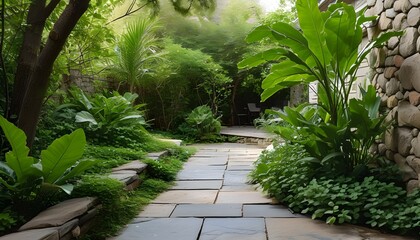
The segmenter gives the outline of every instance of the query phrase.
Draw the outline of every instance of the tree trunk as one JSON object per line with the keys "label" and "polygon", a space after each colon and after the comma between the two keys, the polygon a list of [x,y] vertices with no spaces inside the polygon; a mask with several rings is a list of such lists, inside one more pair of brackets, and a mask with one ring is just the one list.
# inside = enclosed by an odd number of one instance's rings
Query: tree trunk
{"label": "tree trunk", "polygon": [[242,81],[242,80],[240,77],[236,76],[233,81],[233,86],[231,94],[230,108],[231,112],[231,119],[230,123],[233,127],[237,122],[237,118],[236,99],[236,94],[239,87]]}
{"label": "tree trunk", "polygon": [[293,86],[290,89],[290,101],[289,106],[291,107],[295,107],[301,104],[309,101],[308,96],[308,89],[305,84],[301,84]]}
{"label": "tree trunk", "polygon": [[36,127],[42,106],[43,101],[49,85],[49,78],[53,68],[53,64],[61,51],[68,37],[80,18],[88,8],[90,0],[70,0],[68,4],[50,32],[48,39],[37,60],[32,74],[30,76],[29,84],[26,92],[23,101],[19,114],[18,125],[27,135],[27,143],[29,147],[31,147],[35,136]]}
{"label": "tree trunk", "polygon": [[37,60],[38,54],[41,44],[42,34],[45,24],[46,19],[44,14],[45,10],[45,0],[38,0],[36,1],[32,1],[28,11],[27,19],[26,21],[27,27],[24,34],[24,39],[20,51],[18,59],[18,65],[16,70],[10,113],[8,118],[14,122],[16,122],[19,116],[20,109],[26,92],[31,75]]}

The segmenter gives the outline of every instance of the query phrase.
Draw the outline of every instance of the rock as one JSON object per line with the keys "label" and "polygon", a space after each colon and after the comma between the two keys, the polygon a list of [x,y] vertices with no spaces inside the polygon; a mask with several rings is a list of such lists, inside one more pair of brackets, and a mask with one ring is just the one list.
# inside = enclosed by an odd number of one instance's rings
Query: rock
{"label": "rock", "polygon": [[387,151],[386,149],[385,156],[388,160],[394,161],[394,152],[388,149]]}
{"label": "rock", "polygon": [[386,12],[382,12],[379,19],[378,24],[379,29],[383,31],[387,30],[387,29],[391,28],[392,24],[392,19],[387,17],[386,14]]}
{"label": "rock", "polygon": [[420,21],[420,8],[413,8],[408,12],[407,17],[407,21],[408,25],[414,27],[418,25]]}
{"label": "rock", "polygon": [[395,154],[394,155],[394,160],[396,163],[402,175],[402,178],[404,182],[408,181],[408,180],[417,178],[417,174],[416,173],[406,162],[405,157],[397,153]]}
{"label": "rock", "polygon": [[392,8],[395,1],[396,0],[385,0],[384,3],[384,8],[387,9]]}
{"label": "rock", "polygon": [[389,8],[391,9],[387,9],[385,12],[386,17],[393,19],[397,14],[393,8]]}
{"label": "rock", "polygon": [[384,155],[387,149],[385,144],[381,143],[378,145],[378,152],[380,155]]}
{"label": "rock", "polygon": [[384,9],[384,5],[382,0],[377,0],[374,6],[371,8],[373,12],[372,13],[373,15],[378,16],[382,13]]}
{"label": "rock", "polygon": [[410,167],[413,168],[416,173],[420,173],[420,158],[414,158],[412,159],[411,159],[408,161],[407,162]]}
{"label": "rock", "polygon": [[86,213],[89,209],[93,207],[96,201],[96,198],[87,197],[83,198],[78,198],[67,200],[49,208],[39,214],[31,220],[18,229],[21,231],[31,229],[40,228],[60,226],[69,221],[73,219]]}
{"label": "rock", "polygon": [[394,56],[399,54],[399,48],[395,48],[393,49],[388,51],[388,56]]}
{"label": "rock", "polygon": [[399,55],[395,55],[393,58],[395,67],[399,68],[399,66],[400,68],[402,64],[404,60],[404,59],[403,57]]}
{"label": "rock", "polygon": [[[392,127],[385,131],[384,139],[384,143],[387,149],[387,151],[390,150],[395,152],[398,150],[398,146],[396,142],[395,140],[394,142],[394,136],[398,135],[397,134],[397,129],[396,129]],[[388,154],[390,153],[385,153]]]}
{"label": "rock", "polygon": [[409,100],[410,104],[414,105],[415,106],[419,105],[420,101],[420,93],[419,93],[415,91],[410,91],[409,94]]}
{"label": "rock", "polygon": [[375,69],[376,73],[378,73],[379,74],[384,72],[384,69],[379,67]]}
{"label": "rock", "polygon": [[417,128],[413,128],[411,132],[411,133],[413,137],[417,137],[419,133],[419,130]]}
{"label": "rock", "polygon": [[414,137],[411,143],[413,148],[413,153],[416,157],[420,157],[420,139],[418,135],[415,139]]}
{"label": "rock", "polygon": [[410,104],[409,102],[405,101],[400,101],[398,105],[398,115],[397,113],[398,119],[398,125],[401,126],[406,126],[420,128],[420,112],[418,108]]}
{"label": "rock", "polygon": [[392,25],[394,30],[401,30],[402,22],[407,19],[405,18],[407,17],[406,14],[402,13],[398,13],[400,14],[397,14],[393,21]]}
{"label": "rock", "polygon": [[416,44],[419,34],[416,28],[412,27],[408,27],[410,28],[405,29],[404,33],[401,38],[399,46],[399,49],[401,56],[406,57],[407,57],[415,53],[416,51]]}
{"label": "rock", "polygon": [[393,56],[389,56],[385,58],[385,66],[388,67],[393,66]]}
{"label": "rock", "polygon": [[404,95],[400,92],[402,91],[398,91],[395,95],[395,96],[398,100],[402,100],[404,97]]}
{"label": "rock", "polygon": [[385,65],[386,51],[385,53],[384,49],[382,49],[376,48],[372,50],[370,55],[369,56],[369,63],[371,64],[372,68],[377,68]]}
{"label": "rock", "polygon": [[417,189],[420,188],[420,181],[418,180],[413,180],[415,179],[408,181],[407,186],[407,193],[409,194],[413,192]]}
{"label": "rock", "polygon": [[413,138],[412,134],[411,133],[411,129],[407,128],[397,128],[397,135],[398,153],[399,153],[403,156],[408,156],[410,151],[411,146],[411,142]]}
{"label": "rock", "polygon": [[403,12],[405,13],[409,11],[412,6],[409,0],[398,0],[394,2],[393,9],[397,12]]}
{"label": "rock", "polygon": [[385,78],[390,79],[394,76],[394,73],[399,69],[395,67],[388,67],[386,68],[385,69],[384,74]]}
{"label": "rock", "polygon": [[420,38],[417,39],[416,48],[419,53],[420,51]]}
{"label": "rock", "polygon": [[404,60],[404,61],[400,68],[398,76],[401,83],[404,89],[410,90],[414,88],[417,92],[420,92],[420,80],[419,82],[420,74],[420,54],[416,53],[416,54]]}
{"label": "rock", "polygon": [[397,46],[399,42],[399,38],[395,36],[393,37],[392,37],[388,40],[388,44],[387,45],[389,49],[393,49]]}
{"label": "rock", "polygon": [[389,96],[393,95],[399,91],[399,82],[396,78],[392,78],[391,80],[386,83],[386,94]]}
{"label": "rock", "polygon": [[[386,122],[384,123],[389,123],[394,121],[396,117],[396,114],[398,107],[393,108],[391,111],[388,112],[387,116],[386,116],[384,121]],[[389,131],[388,129],[387,131]]]}
{"label": "rock", "polygon": [[394,96],[396,95],[391,95],[393,96],[389,96],[387,100],[387,107],[389,108],[393,108],[398,105],[398,99]]}
{"label": "rock", "polygon": [[383,107],[387,106],[388,96],[387,95],[383,95],[382,97],[381,95],[381,105],[380,103],[381,107]]}
{"label": "rock", "polygon": [[386,90],[386,85],[388,81],[385,77],[384,74],[379,74],[377,79],[377,83],[378,83],[380,88],[384,90]]}
{"label": "rock", "polygon": [[410,4],[411,2],[412,6],[416,6],[416,7],[420,5],[420,0],[410,0]]}
{"label": "rock", "polygon": [[370,7],[375,5],[376,1],[377,0],[367,0],[366,4],[368,4],[366,5]]}
{"label": "rock", "polygon": [[403,99],[405,100],[409,100],[409,91],[406,91],[404,94],[404,98]]}
{"label": "rock", "polygon": [[416,91],[420,92],[420,80],[419,82],[420,74],[420,54],[418,53],[406,59],[405,59],[399,71],[399,79],[404,89],[410,90],[414,87]]}

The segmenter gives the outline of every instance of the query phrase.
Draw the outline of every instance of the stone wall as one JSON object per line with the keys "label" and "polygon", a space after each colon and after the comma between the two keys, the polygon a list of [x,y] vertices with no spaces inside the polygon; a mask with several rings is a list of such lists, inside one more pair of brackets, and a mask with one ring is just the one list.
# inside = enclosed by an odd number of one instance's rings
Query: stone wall
{"label": "stone wall", "polygon": [[387,120],[392,122],[391,128],[386,132],[383,140],[378,146],[379,153],[394,161],[403,172],[403,178],[407,183],[407,190],[411,191],[416,188],[420,188],[420,137],[419,133],[420,125],[420,36],[420,0],[367,0],[366,16],[379,16],[378,21],[367,28],[369,40],[382,32],[400,30],[404,30],[404,34],[400,37],[392,37],[383,48],[374,50],[370,57],[370,64],[374,71],[372,82],[376,87],[382,101],[382,105],[387,111]]}

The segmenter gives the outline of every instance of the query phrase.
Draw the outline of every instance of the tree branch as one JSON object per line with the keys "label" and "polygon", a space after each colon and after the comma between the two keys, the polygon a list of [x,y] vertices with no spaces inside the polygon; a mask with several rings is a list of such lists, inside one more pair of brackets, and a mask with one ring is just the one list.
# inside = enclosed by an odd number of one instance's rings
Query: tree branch
{"label": "tree branch", "polygon": [[[134,10],[130,11],[130,7],[131,7],[132,10],[132,4],[129,8],[125,14],[110,21],[105,24],[105,25],[109,25],[109,24],[121,19],[130,15],[140,10],[149,4],[149,0],[148,2],[144,4],[138,8]],[[135,0],[133,0],[134,3]]]}
{"label": "tree branch", "polygon": [[9,112],[9,93],[7,77],[4,59],[3,54],[3,50],[5,35],[5,0],[2,0],[1,17],[1,27],[0,46],[0,59],[2,71],[2,75],[3,81],[5,100],[4,109],[4,117],[8,118]]}
{"label": "tree branch", "polygon": [[61,0],[51,0],[51,1],[45,8],[45,10],[44,15],[45,19],[49,17],[53,10],[54,10]]}

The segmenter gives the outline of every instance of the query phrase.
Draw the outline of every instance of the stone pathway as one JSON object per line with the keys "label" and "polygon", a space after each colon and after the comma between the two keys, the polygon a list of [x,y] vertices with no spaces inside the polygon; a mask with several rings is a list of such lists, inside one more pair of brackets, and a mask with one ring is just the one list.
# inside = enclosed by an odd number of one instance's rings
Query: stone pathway
{"label": "stone pathway", "polygon": [[293,214],[286,208],[276,203],[265,196],[253,186],[247,183],[247,176],[252,168],[254,162],[263,149],[255,145],[235,144],[219,144],[197,145],[198,151],[185,165],[172,189],[162,194],[149,205],[126,228],[121,234],[113,239],[124,240],[234,240],[279,240],[288,239],[305,240],[320,239],[325,240],[352,239],[409,239],[396,236],[387,235],[368,229],[351,225],[335,226],[330,226],[321,221],[314,221],[307,217],[299,214]]}

